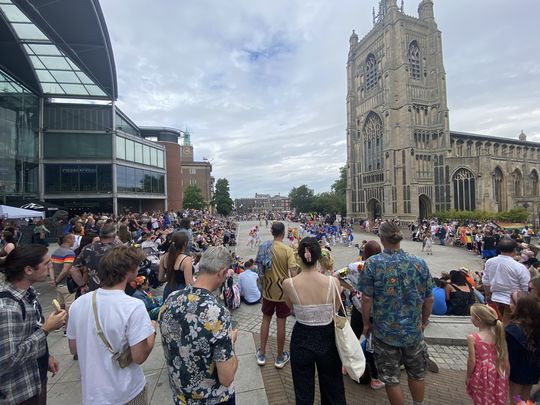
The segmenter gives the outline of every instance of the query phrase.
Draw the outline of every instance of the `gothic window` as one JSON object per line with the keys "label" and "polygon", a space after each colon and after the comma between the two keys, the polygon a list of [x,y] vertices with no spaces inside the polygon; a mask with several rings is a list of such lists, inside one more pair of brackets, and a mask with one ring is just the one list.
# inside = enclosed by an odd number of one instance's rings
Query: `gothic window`
{"label": "gothic window", "polygon": [[537,169],[533,169],[530,175],[531,183],[531,195],[534,197],[538,196],[538,189],[539,179],[538,172],[535,170]]}
{"label": "gothic window", "polygon": [[370,112],[364,124],[364,157],[365,171],[368,172],[383,169],[383,124],[381,118],[376,113]]}
{"label": "gothic window", "polygon": [[523,195],[522,190],[522,183],[523,177],[521,171],[518,169],[516,169],[513,174],[513,180],[514,196],[516,197],[520,197]]}
{"label": "gothic window", "polygon": [[506,198],[505,191],[504,176],[501,169],[497,167],[494,172],[493,177],[493,193],[495,201],[498,207],[498,211],[501,212],[506,209]]}
{"label": "gothic window", "polygon": [[366,90],[369,91],[377,86],[378,78],[378,73],[377,62],[373,54],[369,54],[366,60],[365,67],[365,74]]}
{"label": "gothic window", "polygon": [[416,80],[421,80],[421,65],[420,52],[417,41],[412,41],[409,47],[408,56],[410,67],[410,75],[411,79]]}
{"label": "gothic window", "polygon": [[499,146],[498,144],[494,144],[493,148],[493,152],[494,156],[498,156],[499,154]]}
{"label": "gothic window", "polygon": [[475,179],[473,173],[465,168],[461,168],[455,172],[452,178],[454,195],[454,209],[459,210],[471,211],[475,210]]}

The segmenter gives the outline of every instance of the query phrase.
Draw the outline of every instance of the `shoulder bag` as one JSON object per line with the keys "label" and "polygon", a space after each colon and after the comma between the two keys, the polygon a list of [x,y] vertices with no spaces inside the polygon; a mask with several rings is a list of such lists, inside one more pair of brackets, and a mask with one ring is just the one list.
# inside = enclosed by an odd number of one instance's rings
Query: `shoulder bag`
{"label": "shoulder bag", "polygon": [[112,355],[113,364],[115,361],[120,368],[125,368],[129,366],[133,362],[130,348],[128,345],[127,349],[120,353],[114,351],[109,343],[106,339],[101,328],[99,321],[97,312],[96,295],[96,291],[94,291],[92,297],[92,303],[93,311],[97,332],[98,335],[108,350]]}
{"label": "shoulder bag", "polygon": [[335,342],[343,366],[346,370],[350,378],[358,382],[364,373],[366,364],[365,357],[359,340],[354,333],[349,323],[343,303],[340,296],[339,288],[334,282],[332,276],[329,281],[335,286],[340,302],[343,315],[335,312],[335,294],[333,294],[334,327],[335,331]]}

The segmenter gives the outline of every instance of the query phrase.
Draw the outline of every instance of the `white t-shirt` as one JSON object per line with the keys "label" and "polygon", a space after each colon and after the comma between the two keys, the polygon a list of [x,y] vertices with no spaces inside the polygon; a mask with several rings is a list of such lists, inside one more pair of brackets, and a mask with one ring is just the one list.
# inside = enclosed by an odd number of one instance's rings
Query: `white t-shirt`
{"label": "white t-shirt", "polygon": [[530,273],[524,265],[516,261],[511,257],[503,255],[499,255],[486,261],[482,282],[485,286],[489,286],[492,293],[492,301],[509,305],[511,302],[511,294],[515,291],[528,291],[528,286],[530,279]]}
{"label": "white t-shirt", "polygon": [[246,270],[239,274],[238,280],[238,284],[241,296],[243,296],[245,300],[251,303],[258,301],[261,297],[261,293],[258,287],[257,282],[258,278],[259,278],[258,274],[250,270]]}
{"label": "white t-shirt", "polygon": [[[81,374],[83,405],[122,405],[130,401],[142,391],[146,383],[142,367],[134,362],[122,370],[97,334],[92,306],[92,293],[87,293],[74,301],[69,310],[69,320],[67,332],[68,339],[76,341],[78,358]],[[141,300],[129,296],[120,290],[106,290],[98,288],[96,298],[98,315],[101,327],[106,338],[113,350],[121,352],[129,346],[134,346],[153,334],[154,330],[144,304]]]}

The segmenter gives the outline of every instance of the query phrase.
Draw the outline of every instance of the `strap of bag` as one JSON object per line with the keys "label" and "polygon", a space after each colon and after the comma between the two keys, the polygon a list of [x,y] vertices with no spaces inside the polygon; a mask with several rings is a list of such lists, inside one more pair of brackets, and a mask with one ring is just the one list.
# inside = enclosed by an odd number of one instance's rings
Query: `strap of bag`
{"label": "strap of bag", "polygon": [[[346,313],[340,293],[338,285],[334,283],[334,278],[332,277],[330,277],[330,283],[334,286],[340,301],[342,312],[343,310],[343,316],[347,316]],[[335,294],[333,294],[333,300],[332,298],[333,306],[333,310],[335,314],[337,314],[335,311]]]}
{"label": "strap of bag", "polygon": [[26,310],[24,302],[15,297],[11,292],[7,291],[3,291],[1,292],[0,293],[0,298],[7,298],[12,300],[18,303],[21,309],[21,311],[23,322],[26,318]]}
{"label": "strap of bag", "polygon": [[99,322],[97,311],[96,296],[97,291],[92,292],[92,303],[93,311],[97,333],[100,338],[105,345],[106,347],[112,354],[116,354],[116,353],[112,348],[108,341],[106,339],[101,328],[101,326]]}

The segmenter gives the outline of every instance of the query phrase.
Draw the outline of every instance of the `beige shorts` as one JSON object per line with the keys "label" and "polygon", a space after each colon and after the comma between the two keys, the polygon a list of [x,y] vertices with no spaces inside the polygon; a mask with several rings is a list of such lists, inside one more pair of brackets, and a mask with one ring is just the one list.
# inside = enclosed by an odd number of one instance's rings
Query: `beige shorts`
{"label": "beige shorts", "polygon": [[60,284],[62,285],[57,285],[56,289],[57,295],[57,299],[61,307],[65,309],[68,309],[70,305],[74,302],[76,294],[74,293],[69,293],[69,291],[66,284]]}

